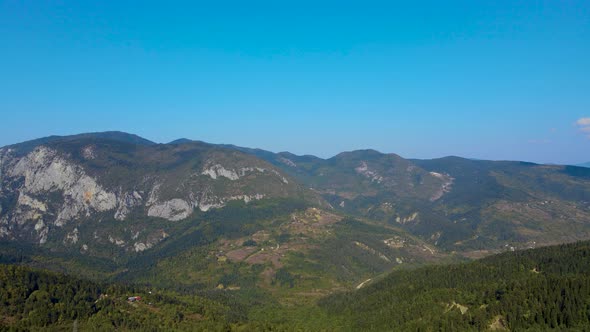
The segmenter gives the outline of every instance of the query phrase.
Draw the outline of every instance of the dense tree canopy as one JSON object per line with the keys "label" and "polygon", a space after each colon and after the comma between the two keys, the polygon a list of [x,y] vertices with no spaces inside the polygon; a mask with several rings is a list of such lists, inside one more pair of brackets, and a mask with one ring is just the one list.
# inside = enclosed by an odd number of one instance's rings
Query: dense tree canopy
{"label": "dense tree canopy", "polygon": [[[533,331],[554,330],[585,331],[590,325],[590,241],[503,254],[464,264],[430,266],[409,270],[396,271],[381,279],[358,290],[328,296],[319,302],[295,306],[283,304],[270,294],[250,289],[238,291],[219,290],[176,292],[148,287],[117,284],[103,284],[56,273],[15,265],[0,265],[0,330],[62,330],[77,327],[82,330],[182,330],[289,331],[293,330],[408,331],[482,331],[492,327],[517,331]],[[273,281],[279,288],[290,288],[297,284],[297,276],[280,269]],[[132,302],[127,299],[131,296],[141,296],[141,300]],[[232,275],[226,277],[230,283]]]}
{"label": "dense tree canopy", "polygon": [[464,264],[432,266],[409,271],[399,271],[391,274],[382,280],[359,291],[331,296],[321,301],[321,306],[334,315],[342,317],[353,330],[465,330],[485,330],[494,323],[514,331],[555,329],[584,330],[590,326],[590,242],[579,243],[503,254]]}

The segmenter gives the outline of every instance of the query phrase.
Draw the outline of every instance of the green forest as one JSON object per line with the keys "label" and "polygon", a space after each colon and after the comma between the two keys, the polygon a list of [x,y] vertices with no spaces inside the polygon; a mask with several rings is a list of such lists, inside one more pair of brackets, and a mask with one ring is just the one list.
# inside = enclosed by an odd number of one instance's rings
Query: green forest
{"label": "green forest", "polygon": [[470,263],[434,266],[392,273],[379,282],[355,292],[334,295],[320,301],[320,306],[332,315],[340,317],[350,330],[399,331],[480,331],[495,328],[516,331],[534,331],[553,330],[586,331],[590,326],[590,241],[572,244],[501,254]]}
{"label": "green forest", "polygon": [[[175,329],[180,330],[207,330],[224,329],[227,321],[228,308],[216,302],[205,298],[161,291],[152,291],[147,289],[117,284],[101,284],[56,273],[12,265],[2,265],[0,269],[0,313],[2,317],[0,324],[0,330],[70,330],[76,328],[80,330],[107,331],[116,330],[140,330],[151,331]],[[132,302],[127,299],[138,296],[142,299]]]}
{"label": "green forest", "polygon": [[[501,254],[468,263],[430,266],[396,271],[358,290],[338,293],[326,296],[315,303],[294,306],[280,301],[277,296],[261,290],[215,290],[182,292],[121,283],[99,283],[57,273],[16,265],[0,265],[0,331],[38,330],[57,331],[74,329],[98,331],[123,330],[161,331],[165,330],[242,331],[484,331],[492,329],[516,331],[539,331],[548,330],[587,331],[590,325],[590,241],[577,243]],[[280,272],[275,282],[289,288],[296,280],[286,272]],[[142,298],[132,301],[128,298],[138,296]]]}

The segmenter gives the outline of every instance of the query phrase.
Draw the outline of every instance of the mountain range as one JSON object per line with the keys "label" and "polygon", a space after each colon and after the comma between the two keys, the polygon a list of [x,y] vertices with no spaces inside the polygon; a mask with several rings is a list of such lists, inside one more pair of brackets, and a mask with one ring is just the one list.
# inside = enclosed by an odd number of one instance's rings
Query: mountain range
{"label": "mountain range", "polygon": [[428,160],[407,159],[373,150],[344,152],[328,159],[308,155],[300,156],[285,152],[277,153],[256,149],[181,139],[165,144],[158,144],[134,135],[118,132],[106,132],[43,138],[0,148],[0,260],[61,271],[101,280],[128,281],[181,289],[254,289],[277,292],[294,301],[301,300],[301,294],[316,298],[337,290],[358,287],[362,281],[392,270],[432,263],[460,261],[501,252],[590,239],[590,169],[573,166],[543,165],[513,161],[489,161],[450,157]]}

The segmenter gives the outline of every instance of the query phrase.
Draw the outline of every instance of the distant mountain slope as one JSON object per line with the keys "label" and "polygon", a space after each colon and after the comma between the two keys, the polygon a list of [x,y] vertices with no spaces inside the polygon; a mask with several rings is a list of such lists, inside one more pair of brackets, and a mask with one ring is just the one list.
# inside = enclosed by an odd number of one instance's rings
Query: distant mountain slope
{"label": "distant mountain slope", "polygon": [[588,163],[585,163],[577,165],[579,167],[583,167],[590,168],[590,162],[586,162]]}
{"label": "distant mountain slope", "polygon": [[587,312],[590,299],[590,242],[571,244],[499,255],[465,264],[423,267],[419,269],[394,272],[383,279],[353,292],[331,296],[321,302],[321,306],[340,319],[343,330],[358,331],[416,331],[420,330],[469,331],[498,330],[525,331],[564,330],[579,331],[586,330],[590,324],[590,317]]}
{"label": "distant mountain slope", "polygon": [[[586,239],[590,236],[590,169],[568,166],[539,165],[521,162],[507,162],[477,161],[454,157],[432,160],[413,160],[416,164],[427,170],[449,174],[454,180],[453,189],[432,207],[434,211],[457,224],[470,233],[472,237],[454,242],[456,248],[469,246],[483,248],[502,243],[521,248],[541,244],[551,244]],[[436,230],[444,234],[444,229]]]}
{"label": "distant mountain slope", "polygon": [[392,154],[383,154],[373,150],[365,150],[343,153],[326,160],[312,156],[297,156],[286,152],[276,153],[261,150],[233,147],[266,160],[318,192],[336,209],[357,215],[398,225],[432,243],[450,250],[468,251],[507,248],[511,247],[522,248],[586,239],[590,236],[590,171],[582,167],[541,165],[521,162],[497,162],[450,157],[431,160],[407,160]]}
{"label": "distant mountain slope", "polygon": [[408,160],[394,154],[384,154],[374,150],[360,150],[349,152],[344,152],[326,160],[313,156],[297,156],[287,152],[283,152],[276,154],[266,151],[254,149],[237,148],[242,151],[253,154],[268,161],[328,197],[331,195],[333,203],[345,205],[349,202],[360,201],[368,197],[377,197],[384,192],[401,199],[409,198],[427,201],[435,201],[444,195],[445,188],[450,185],[451,179],[443,174],[436,174],[427,172]]}

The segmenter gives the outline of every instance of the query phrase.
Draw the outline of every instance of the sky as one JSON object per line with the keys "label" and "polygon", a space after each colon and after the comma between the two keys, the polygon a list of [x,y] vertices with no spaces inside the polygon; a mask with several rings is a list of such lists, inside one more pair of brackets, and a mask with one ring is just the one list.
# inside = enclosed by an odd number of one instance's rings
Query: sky
{"label": "sky", "polygon": [[182,137],[199,140],[328,157],[343,151],[371,148],[409,158],[434,158],[450,155],[493,160],[523,160],[544,163],[576,164],[590,161],[590,1],[500,1],[255,1],[54,1],[0,0],[0,146],[46,136],[113,130],[129,132],[162,143]]}

